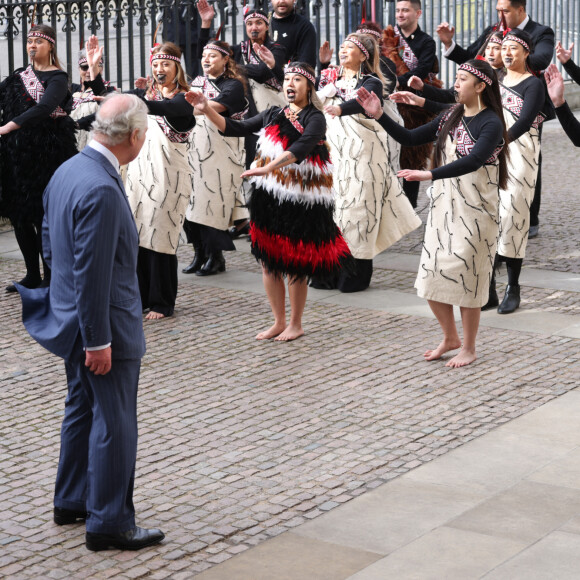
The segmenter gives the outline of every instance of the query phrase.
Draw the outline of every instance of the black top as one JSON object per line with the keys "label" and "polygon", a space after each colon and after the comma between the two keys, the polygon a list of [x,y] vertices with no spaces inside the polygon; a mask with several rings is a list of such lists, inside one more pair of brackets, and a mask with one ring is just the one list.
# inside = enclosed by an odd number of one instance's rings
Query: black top
{"label": "black top", "polygon": [[524,100],[522,108],[519,117],[509,129],[508,133],[510,141],[516,140],[529,130],[532,124],[544,106],[546,99],[544,85],[540,79],[532,75],[519,83],[509,88],[518,93]]}
{"label": "black top", "polygon": [[574,63],[571,58],[568,62],[563,65],[564,68],[568,74],[572,79],[572,80],[578,84],[580,84],[580,67]]}
{"label": "black top", "polygon": [[286,48],[286,61],[299,61],[309,63],[312,67],[316,67],[317,59],[317,51],[316,32],[314,27],[308,19],[294,11],[289,16],[282,18],[277,18],[273,16],[270,21],[273,42],[279,43]]}
{"label": "black top", "polygon": [[101,96],[105,95],[111,92],[115,92],[116,88],[112,84],[106,85],[102,78],[100,72],[95,79],[84,82],[84,84],[72,83],[71,86],[71,93],[83,92],[89,89],[92,89],[94,95]]}
{"label": "black top", "polygon": [[[264,44],[272,53],[275,59],[275,66],[272,70],[264,63],[260,61],[260,64],[245,64],[241,43],[230,47],[234,55],[234,60],[244,68],[247,78],[252,79],[259,83],[264,83],[274,77],[281,83],[284,77],[283,69],[285,62],[286,49],[281,44],[275,43],[268,38]],[[200,59],[203,52],[203,48],[210,40],[210,28],[203,28],[200,30],[198,56]]]}
{"label": "black top", "polygon": [[564,130],[572,142],[576,147],[580,147],[580,123],[571,110],[568,104],[565,101],[563,105],[555,109],[556,114]]}
{"label": "black top", "polygon": [[221,113],[223,117],[228,117],[245,109],[247,105],[243,83],[236,79],[221,76],[210,81],[220,89],[221,93],[211,100],[224,106],[227,109]]}
{"label": "black top", "polygon": [[[304,129],[304,133],[293,143],[285,150],[292,153],[297,159],[296,163],[302,162],[313,150],[318,143],[325,138],[326,128],[326,120],[323,113],[317,109],[312,105],[308,105],[299,112],[297,119]],[[278,115],[284,115],[284,109],[277,107],[270,107],[270,108],[249,119],[241,121],[226,119],[226,128],[222,135],[242,137],[252,134],[273,123]]]}
{"label": "black top", "polygon": [[142,89],[134,89],[126,93],[135,94],[143,99],[148,109],[148,113],[152,115],[164,117],[171,127],[177,131],[183,133],[192,129],[195,125],[195,118],[193,114],[193,108],[185,99],[185,93],[179,93],[170,99],[165,98],[159,101],[145,99],[146,91]]}
{"label": "black top", "polygon": [[31,126],[49,117],[52,112],[59,106],[64,109],[69,114],[72,108],[72,99],[68,87],[68,77],[67,73],[61,70],[47,71],[41,71],[35,70],[34,72],[44,87],[44,93],[39,102],[17,117],[11,120],[20,126]]}
{"label": "black top", "polygon": [[[180,46],[185,46],[186,42],[187,28],[190,32],[190,40],[192,45],[196,44],[198,40],[198,10],[192,5],[188,22],[186,22],[186,18],[187,12],[185,8],[180,12],[177,23],[173,22],[174,14],[173,6],[166,12],[163,21],[163,39],[174,43]],[[179,35],[179,41],[176,43],[176,31]]]}
{"label": "black top", "polygon": [[400,34],[405,40],[419,61],[417,67],[398,77],[399,83],[401,87],[406,87],[408,81],[411,76],[416,76],[422,79],[426,78],[431,72],[434,72],[434,66],[436,62],[436,45],[434,39],[418,27],[409,37],[405,37],[401,29],[399,29]]}
{"label": "black top", "polygon": [[[468,127],[468,131],[476,142],[470,154],[446,165],[431,170],[433,180],[457,177],[473,172],[481,168],[492,155],[502,141],[503,127],[501,120],[491,109],[485,109],[473,117],[464,117],[464,122]],[[443,113],[428,123],[415,129],[406,129],[394,121],[384,113],[378,121],[385,130],[396,140],[404,146],[422,145],[433,141],[437,138],[437,134]]]}
{"label": "black top", "polygon": [[[531,67],[537,72],[542,71],[547,68],[552,59],[555,47],[554,31],[549,27],[540,24],[530,19],[524,29],[524,31],[530,34],[534,43],[534,51],[529,57]],[[448,58],[457,63],[461,64],[475,57],[489,36],[494,30],[495,26],[488,26],[475,42],[465,49],[457,44]]]}

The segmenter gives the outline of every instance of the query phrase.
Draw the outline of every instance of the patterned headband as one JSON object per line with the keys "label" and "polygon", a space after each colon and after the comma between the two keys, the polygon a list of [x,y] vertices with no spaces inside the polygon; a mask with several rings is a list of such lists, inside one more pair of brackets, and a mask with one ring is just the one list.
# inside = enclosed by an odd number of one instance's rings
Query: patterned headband
{"label": "patterned headband", "polygon": [[382,33],[381,33],[377,31],[365,28],[361,28],[357,30],[357,34],[362,34],[375,36],[379,41],[382,37]]}
{"label": "patterned headband", "polygon": [[[81,66],[84,64],[88,64],[87,58],[84,56],[82,56],[79,58],[78,65]],[[102,58],[99,62],[99,66],[103,67],[103,60]]]}
{"label": "patterned headband", "polygon": [[491,36],[488,41],[488,44],[493,43],[495,43],[501,45],[502,43],[502,39],[500,39],[496,36]]}
{"label": "patterned headband", "polygon": [[269,24],[269,20],[267,16],[258,12],[251,12],[244,16],[244,22],[246,23],[249,19],[253,18],[257,18],[261,19],[268,24]]}
{"label": "patterned headband", "polygon": [[39,31],[30,30],[27,35],[28,38],[33,37],[37,37],[42,38],[48,41],[54,45],[55,44],[55,40],[51,37],[48,35],[44,34]]}
{"label": "patterned headband", "polygon": [[458,70],[460,71],[462,70],[470,73],[477,77],[487,84],[488,86],[492,86],[492,79],[483,72],[476,68],[468,64],[462,64]]}
{"label": "patterned headband", "polygon": [[503,43],[510,41],[516,42],[523,46],[528,52],[530,52],[530,48],[528,44],[522,39],[514,35],[509,34],[503,38]]}
{"label": "patterned headband", "polygon": [[172,60],[177,62],[181,64],[181,58],[172,55],[161,53],[154,53],[150,59],[150,63],[153,63],[153,61],[158,60]]}
{"label": "patterned headband", "polygon": [[284,74],[298,74],[303,76],[309,81],[313,84],[315,84],[315,77],[303,68],[295,66],[286,66],[284,69]]}
{"label": "patterned headband", "polygon": [[204,50],[214,50],[220,52],[226,56],[230,56],[230,51],[222,47],[212,43],[209,43],[205,45]]}
{"label": "patterned headband", "polygon": [[365,56],[367,60],[370,59],[370,55],[368,51],[362,42],[355,37],[350,37],[349,35],[346,40],[356,45],[361,51]]}

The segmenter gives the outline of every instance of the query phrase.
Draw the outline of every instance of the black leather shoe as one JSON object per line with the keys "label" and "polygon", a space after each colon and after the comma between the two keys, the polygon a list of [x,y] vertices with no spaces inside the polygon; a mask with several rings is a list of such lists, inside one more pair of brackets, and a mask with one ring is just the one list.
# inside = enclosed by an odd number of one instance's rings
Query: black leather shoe
{"label": "black leather shoe", "polygon": [[192,274],[198,272],[202,267],[207,260],[206,256],[203,256],[197,253],[196,253],[191,263],[186,267],[182,269],[182,272],[186,274]]}
{"label": "black leather shoe", "polygon": [[532,239],[538,236],[539,232],[539,223],[538,225],[530,226],[528,235],[528,239]]}
{"label": "black leather shoe", "polygon": [[62,508],[54,507],[54,517],[53,515],[54,522],[58,525],[64,525],[73,524],[80,520],[85,520],[87,516],[87,512],[80,510],[71,510]]}
{"label": "black leather shoe", "polygon": [[498,308],[498,313],[503,314],[511,313],[515,311],[519,307],[520,303],[520,285],[514,285],[512,286],[508,285],[506,288],[506,292],[504,298],[502,302]]}
{"label": "black leather shoe", "polygon": [[498,307],[499,303],[499,299],[495,287],[493,288],[490,287],[488,302],[480,309],[483,311],[490,310],[490,309]]}
{"label": "black leather shoe", "polygon": [[205,276],[214,275],[220,272],[224,272],[226,268],[225,260],[222,251],[212,253],[207,261],[200,270],[196,272],[196,276]]}
{"label": "black leather shoe", "polygon": [[[37,288],[41,285],[42,281],[40,278],[36,279],[30,278],[26,275],[18,284],[27,288],[32,289]],[[18,292],[14,284],[10,284],[4,289],[8,293],[13,293]]]}
{"label": "black leather shoe", "polygon": [[250,231],[250,225],[248,220],[246,224],[239,228],[237,226],[233,226],[227,231],[232,239],[236,239],[240,237],[249,235]]}
{"label": "black leather shoe", "polygon": [[112,548],[122,550],[138,550],[161,542],[165,536],[161,530],[157,529],[145,529],[136,526],[132,529],[125,532],[113,534],[103,534],[86,532],[86,548],[92,551],[100,551]]}

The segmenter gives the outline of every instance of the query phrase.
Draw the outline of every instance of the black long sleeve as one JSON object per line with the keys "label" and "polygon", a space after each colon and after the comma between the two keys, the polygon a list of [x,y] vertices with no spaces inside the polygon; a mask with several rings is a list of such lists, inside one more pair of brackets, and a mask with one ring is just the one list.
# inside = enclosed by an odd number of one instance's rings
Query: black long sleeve
{"label": "black long sleeve", "polygon": [[288,61],[299,61],[307,63],[316,68],[318,52],[316,33],[314,26],[308,19],[294,11],[293,13],[286,17],[282,18],[277,18],[273,16],[270,21],[270,25],[272,32],[272,41],[284,46],[286,53],[285,59]]}
{"label": "black long sleeve", "polygon": [[448,89],[438,88],[425,83],[421,92],[424,97],[429,100],[444,103],[455,103],[455,96],[454,89]]}
{"label": "black long sleeve", "polygon": [[49,117],[52,112],[59,106],[64,107],[67,101],[68,89],[68,76],[66,72],[59,70],[54,71],[35,71],[35,73],[44,86],[45,90],[43,95],[38,103],[17,117],[13,119],[13,122],[20,126],[30,126]]}
{"label": "black long sleeve", "polygon": [[179,93],[172,98],[159,101],[152,101],[146,100],[145,102],[148,108],[149,114],[164,117],[169,124],[177,131],[181,132],[185,132],[191,129],[195,124],[195,118],[193,115],[193,108],[185,99],[185,93]]}
{"label": "black long sleeve", "polygon": [[[361,79],[356,88],[364,87],[366,90],[375,94],[379,97],[382,105],[383,101],[383,86],[381,81],[376,77],[369,75],[364,75]],[[366,114],[364,109],[355,98],[343,102],[339,106],[341,109],[343,115]]]}
{"label": "black long sleeve", "polygon": [[453,178],[471,173],[481,168],[492,155],[502,140],[503,130],[502,122],[496,114],[488,108],[480,113],[477,117],[465,118],[464,119],[476,141],[469,154],[454,161],[446,165],[431,170],[433,180]]}
{"label": "black long sleeve", "polygon": [[519,117],[516,121],[510,128],[508,132],[510,141],[514,141],[528,131],[539,113],[542,109],[546,100],[546,96],[544,86],[541,80],[535,76],[530,76],[511,88],[523,97],[524,102]]}
{"label": "black long sleeve", "polygon": [[110,92],[115,92],[115,87],[105,85],[104,81],[100,73],[93,79],[95,80],[85,82],[85,89],[91,88],[94,94],[98,96],[103,96]]}
{"label": "black long sleeve", "polygon": [[563,65],[564,69],[576,84],[580,84],[580,67],[574,63],[572,59],[571,59]]}
{"label": "black long sleeve", "polygon": [[564,102],[562,106],[555,108],[556,113],[561,125],[569,138],[576,147],[580,147],[580,123],[571,110],[568,103]]}
{"label": "black long sleeve", "polygon": [[432,113],[438,114],[442,111],[449,109],[453,104],[434,101],[429,99],[425,99],[424,109]]}
{"label": "black long sleeve", "polygon": [[[304,133],[285,150],[291,152],[297,159],[296,163],[302,162],[311,152],[318,143],[324,138],[326,130],[326,120],[323,113],[317,109],[313,105],[309,105],[299,112],[298,120],[304,128]],[[275,119],[277,115],[283,114],[281,107],[272,107],[247,120],[239,121],[226,118],[226,127],[222,134],[226,136],[232,136],[243,137],[255,133]]]}
{"label": "black long sleeve", "polygon": [[378,120],[379,124],[384,128],[387,133],[402,145],[408,147],[426,144],[432,142],[436,139],[439,125],[441,119],[441,115],[429,122],[419,127],[412,129],[408,129],[392,120],[385,112]]}
{"label": "black long sleeve", "polygon": [[284,76],[283,67],[284,69],[286,50],[282,45],[273,43],[266,43],[266,47],[272,52],[275,60],[275,66],[271,70],[265,63],[261,62],[258,64],[245,63],[242,51],[242,45],[239,44],[232,47],[234,54],[234,60],[245,69],[247,78],[254,80],[259,83],[264,83],[272,78],[276,78],[279,82],[283,81]]}

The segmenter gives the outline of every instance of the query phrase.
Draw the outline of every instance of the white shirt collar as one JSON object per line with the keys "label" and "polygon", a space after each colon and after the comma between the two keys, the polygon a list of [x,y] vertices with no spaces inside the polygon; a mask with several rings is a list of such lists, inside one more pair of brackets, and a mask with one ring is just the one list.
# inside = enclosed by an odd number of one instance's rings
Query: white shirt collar
{"label": "white shirt collar", "polygon": [[528,23],[530,19],[530,17],[528,14],[525,19],[519,24],[517,28],[521,30],[523,30]]}
{"label": "white shirt collar", "polygon": [[116,156],[105,146],[100,143],[94,139],[90,139],[92,140],[88,143],[88,146],[94,149],[98,152],[104,155],[118,173],[120,172],[120,165],[118,160]]}

